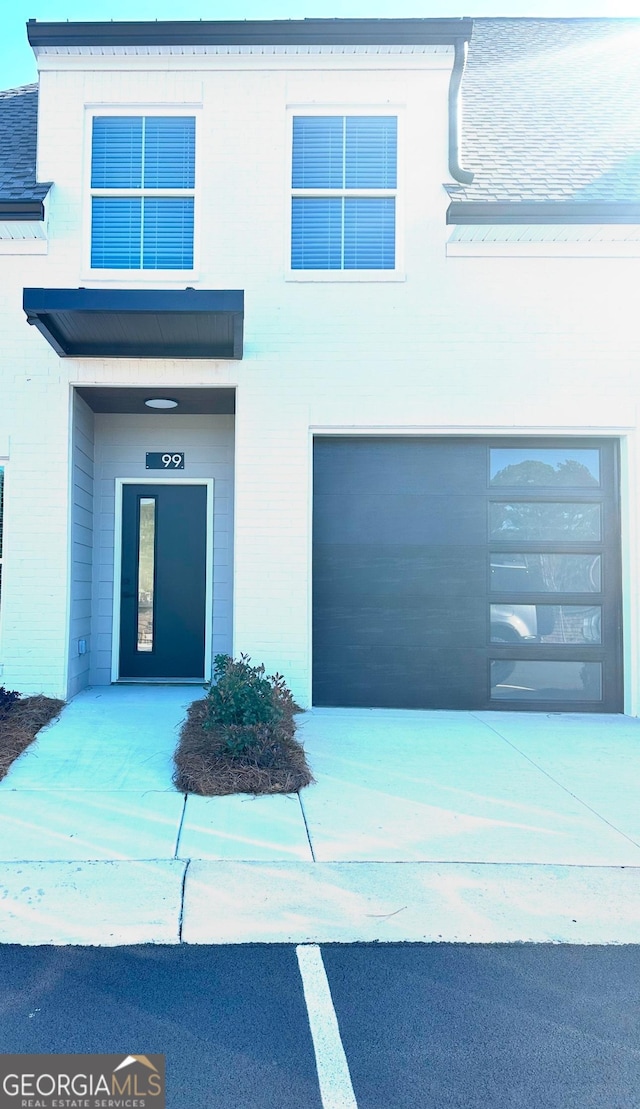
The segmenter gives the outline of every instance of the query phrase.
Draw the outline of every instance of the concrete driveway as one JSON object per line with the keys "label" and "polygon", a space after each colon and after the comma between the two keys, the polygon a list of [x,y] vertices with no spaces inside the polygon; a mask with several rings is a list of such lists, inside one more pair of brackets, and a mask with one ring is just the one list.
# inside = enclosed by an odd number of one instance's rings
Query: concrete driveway
{"label": "concrete driveway", "polygon": [[299,732],[317,781],[298,796],[203,798],[178,794],[171,784],[171,758],[187,703],[202,693],[198,687],[125,685],[91,689],[78,696],[12,769],[0,787],[0,939],[22,942],[192,942],[464,939],[468,940],[556,939],[577,942],[640,942],[640,721],[622,716],[318,709],[299,717]]}

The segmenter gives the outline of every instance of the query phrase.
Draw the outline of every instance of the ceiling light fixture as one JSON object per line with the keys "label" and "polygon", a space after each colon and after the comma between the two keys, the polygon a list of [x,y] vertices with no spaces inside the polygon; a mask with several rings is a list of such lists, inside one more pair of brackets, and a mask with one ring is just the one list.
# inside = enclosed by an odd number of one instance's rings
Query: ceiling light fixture
{"label": "ceiling light fixture", "polygon": [[178,407],[179,402],[174,399],[168,398],[149,398],[144,400],[144,404],[149,407],[155,409],[162,409],[166,410]]}

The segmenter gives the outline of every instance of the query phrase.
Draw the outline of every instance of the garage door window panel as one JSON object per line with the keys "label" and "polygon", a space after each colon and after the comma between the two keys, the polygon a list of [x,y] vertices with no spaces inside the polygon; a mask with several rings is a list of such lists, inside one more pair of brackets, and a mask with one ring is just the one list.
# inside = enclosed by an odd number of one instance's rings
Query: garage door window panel
{"label": "garage door window panel", "polygon": [[620,641],[619,610],[613,599],[620,593],[616,467],[613,445],[546,441],[542,445],[531,442],[492,444],[489,450],[489,532],[490,536],[488,629],[490,649],[488,680],[491,703],[528,707],[553,707],[554,703],[613,706],[619,689]]}
{"label": "garage door window panel", "polygon": [[587,542],[598,542],[601,538],[601,508],[599,503],[540,501],[489,502],[489,531],[491,539],[555,542],[569,540]]}
{"label": "garage door window panel", "polygon": [[490,555],[490,588],[492,592],[516,594],[543,593],[600,593],[602,586],[602,556],[598,554],[583,554],[522,551],[513,553],[492,551]]}
{"label": "garage door window panel", "polygon": [[600,483],[600,451],[596,449],[562,448],[503,447],[490,449],[490,482],[491,486],[564,487],[597,487]]}
{"label": "garage door window panel", "polygon": [[[552,701],[598,702],[602,701],[602,663],[578,660],[565,661],[544,659],[519,659],[510,660],[506,665],[504,660],[492,660],[491,665],[491,696],[493,700],[554,702]],[[510,667],[508,675],[503,674],[505,665]]]}
{"label": "garage door window panel", "polygon": [[492,604],[490,608],[491,642],[503,642],[510,630],[524,644],[580,645],[601,643],[601,605],[527,604]]}

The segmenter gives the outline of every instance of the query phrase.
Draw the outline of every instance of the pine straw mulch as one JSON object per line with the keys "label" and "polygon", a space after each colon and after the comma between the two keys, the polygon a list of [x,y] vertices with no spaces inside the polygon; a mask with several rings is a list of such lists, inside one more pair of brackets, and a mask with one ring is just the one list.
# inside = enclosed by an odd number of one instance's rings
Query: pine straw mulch
{"label": "pine straw mulch", "polygon": [[27,749],[41,729],[57,717],[64,706],[66,702],[41,695],[21,698],[9,707],[0,711],[0,780],[5,777],[14,761]]}
{"label": "pine straw mulch", "polygon": [[259,794],[293,793],[314,782],[302,745],[293,737],[294,725],[281,729],[279,735],[265,740],[252,754],[231,755],[223,750],[223,741],[216,729],[205,729],[203,725],[206,707],[206,698],[194,702],[190,705],[174,757],[175,767],[173,781],[178,791],[208,796],[220,796],[238,793]]}

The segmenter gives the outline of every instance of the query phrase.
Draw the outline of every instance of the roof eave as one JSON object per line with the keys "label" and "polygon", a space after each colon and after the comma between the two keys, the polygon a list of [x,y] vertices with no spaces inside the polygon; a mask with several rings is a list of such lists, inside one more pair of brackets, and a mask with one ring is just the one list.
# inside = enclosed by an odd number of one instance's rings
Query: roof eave
{"label": "roof eave", "polygon": [[616,202],[550,201],[528,202],[452,201],[447,210],[446,224],[496,224],[640,224],[640,202]]}
{"label": "roof eave", "polygon": [[0,221],[13,222],[17,221],[26,222],[43,222],[45,218],[44,204],[43,200],[26,200],[16,199],[0,200]]}
{"label": "roof eave", "polygon": [[309,45],[391,45],[416,44],[452,45],[461,40],[468,41],[471,36],[473,21],[467,18],[445,18],[441,19],[323,19],[248,21],[188,21],[52,23],[28,20],[26,34],[33,49],[67,46],[80,47],[105,46],[194,46]]}

